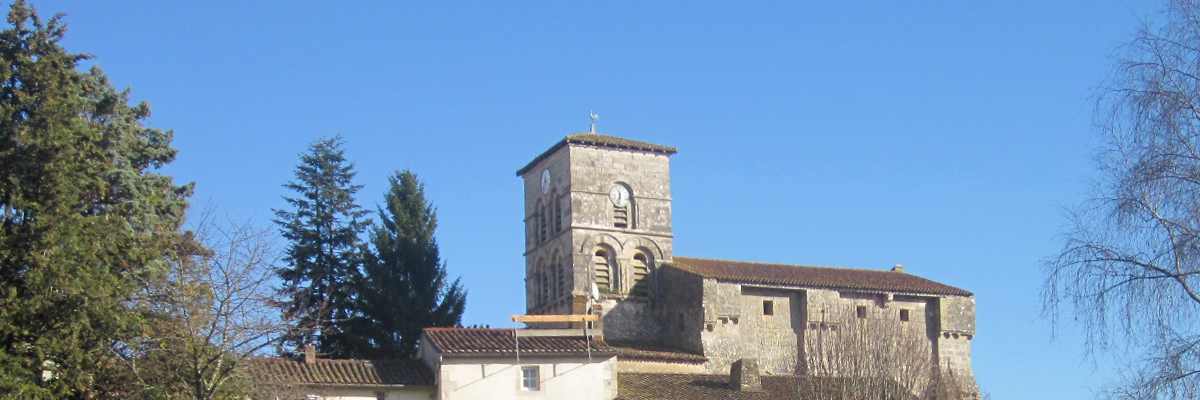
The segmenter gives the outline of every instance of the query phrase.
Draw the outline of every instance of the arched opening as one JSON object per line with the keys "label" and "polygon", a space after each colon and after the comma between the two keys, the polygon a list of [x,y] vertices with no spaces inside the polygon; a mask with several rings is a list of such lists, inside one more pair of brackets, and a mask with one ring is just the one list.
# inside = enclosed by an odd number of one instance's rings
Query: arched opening
{"label": "arched opening", "polygon": [[631,295],[646,296],[649,294],[649,285],[648,278],[652,268],[648,258],[643,252],[639,252],[634,255],[631,263],[632,281],[632,287],[630,291]]}
{"label": "arched opening", "polygon": [[611,259],[611,254],[607,249],[599,248],[594,252],[593,261],[594,281],[598,289],[603,292],[612,293],[617,291],[619,286],[616,271],[615,266]]}

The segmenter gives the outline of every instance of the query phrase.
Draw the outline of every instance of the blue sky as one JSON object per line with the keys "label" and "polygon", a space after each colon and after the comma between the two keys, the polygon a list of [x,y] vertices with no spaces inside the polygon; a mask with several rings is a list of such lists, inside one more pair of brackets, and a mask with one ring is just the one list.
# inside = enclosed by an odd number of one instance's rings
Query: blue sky
{"label": "blue sky", "polygon": [[1061,325],[1055,341],[1039,301],[1042,260],[1058,251],[1064,209],[1087,197],[1098,139],[1092,124],[1092,95],[1111,71],[1113,52],[1162,6],[1151,0],[954,2],[950,1],[636,2],[632,1],[386,2],[112,2],[34,1],[44,15],[67,12],[69,51],[90,53],[115,83],[153,106],[152,126],[175,130],[179,159],[166,170],[181,182],[197,181],[194,209],[214,205],[221,214],[270,226],[271,208],[279,208],[300,153],[319,136],[343,135],[348,157],[356,161],[361,204],[374,209],[393,170],[411,168],[426,182],[427,197],[439,207],[441,255],[470,290],[464,323],[512,326],[507,317],[523,312],[522,193],[516,170],[567,134],[587,131],[589,110],[601,115],[598,132],[680,148],[672,163],[676,255],[884,270],[902,262],[907,271],[975,292],[978,304],[978,333],[973,342],[975,372],[983,388],[998,399],[1085,399],[1115,368],[1108,358],[1086,361],[1078,327]]}

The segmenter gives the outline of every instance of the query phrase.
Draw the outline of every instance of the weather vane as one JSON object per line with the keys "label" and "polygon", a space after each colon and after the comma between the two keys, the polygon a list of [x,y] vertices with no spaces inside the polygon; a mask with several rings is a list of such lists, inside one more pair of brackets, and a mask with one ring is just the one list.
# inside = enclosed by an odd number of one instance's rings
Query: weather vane
{"label": "weather vane", "polygon": [[590,115],[591,123],[591,129],[590,133],[596,133],[596,122],[599,118],[599,115],[593,112],[594,111],[589,111]]}

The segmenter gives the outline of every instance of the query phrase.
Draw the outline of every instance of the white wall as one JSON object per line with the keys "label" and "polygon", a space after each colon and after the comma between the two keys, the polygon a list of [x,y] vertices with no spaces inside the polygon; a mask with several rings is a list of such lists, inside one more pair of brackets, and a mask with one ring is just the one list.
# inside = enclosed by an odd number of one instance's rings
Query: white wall
{"label": "white wall", "polygon": [[[586,357],[548,357],[522,356],[520,365],[516,363],[515,357],[504,358],[496,357],[444,357],[438,373],[438,398],[442,400],[468,400],[481,399],[494,400],[517,399],[548,399],[611,400],[617,397],[616,356],[594,356],[590,363]],[[521,390],[521,367],[538,367],[540,379],[539,391]]]}

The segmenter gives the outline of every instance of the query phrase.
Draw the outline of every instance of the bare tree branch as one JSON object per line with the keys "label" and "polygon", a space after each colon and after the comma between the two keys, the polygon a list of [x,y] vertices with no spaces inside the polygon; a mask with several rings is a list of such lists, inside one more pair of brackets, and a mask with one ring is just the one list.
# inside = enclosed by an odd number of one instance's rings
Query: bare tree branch
{"label": "bare tree branch", "polygon": [[1042,292],[1047,314],[1053,319],[1067,311],[1085,327],[1088,349],[1137,355],[1126,370],[1126,377],[1102,392],[1109,399],[1195,398],[1200,360],[1196,345],[1200,312],[1200,178],[1200,0],[1172,0],[1165,13],[1162,27],[1144,26],[1130,43],[1125,45],[1113,77],[1097,98],[1096,122],[1107,143],[1096,157],[1101,173],[1092,200],[1075,209],[1070,216],[1073,227],[1065,233],[1064,249],[1046,264],[1046,282]]}

